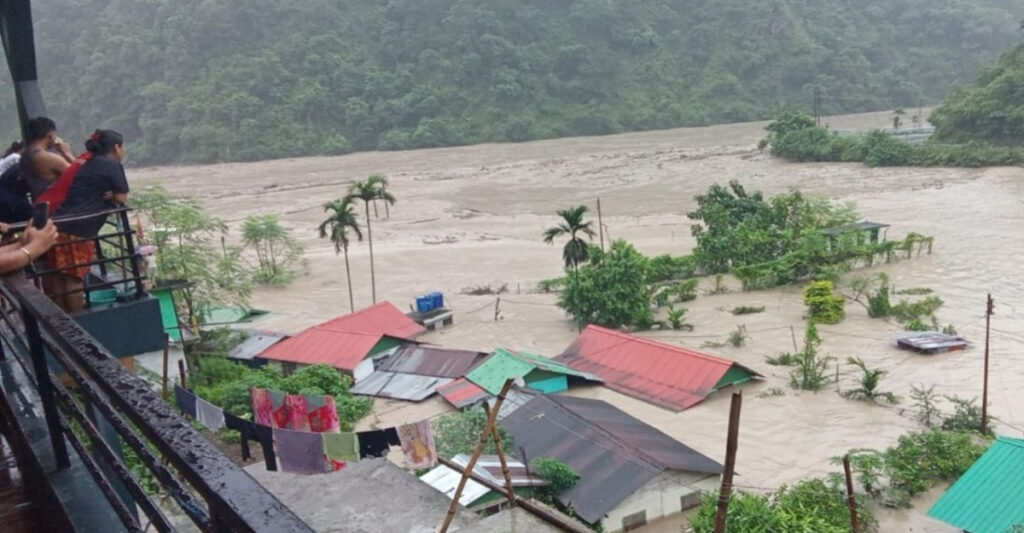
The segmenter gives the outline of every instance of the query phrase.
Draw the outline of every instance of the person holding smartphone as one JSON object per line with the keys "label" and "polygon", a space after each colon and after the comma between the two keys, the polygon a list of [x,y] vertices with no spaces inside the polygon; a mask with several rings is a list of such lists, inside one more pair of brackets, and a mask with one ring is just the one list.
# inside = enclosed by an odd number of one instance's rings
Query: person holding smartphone
{"label": "person holding smartphone", "polygon": [[[0,246],[0,275],[5,275],[24,268],[43,255],[55,244],[57,237],[57,228],[51,220],[47,220],[45,225],[40,229],[30,224],[21,239],[16,242]],[[0,224],[0,233],[7,233],[8,229],[5,224]]]}

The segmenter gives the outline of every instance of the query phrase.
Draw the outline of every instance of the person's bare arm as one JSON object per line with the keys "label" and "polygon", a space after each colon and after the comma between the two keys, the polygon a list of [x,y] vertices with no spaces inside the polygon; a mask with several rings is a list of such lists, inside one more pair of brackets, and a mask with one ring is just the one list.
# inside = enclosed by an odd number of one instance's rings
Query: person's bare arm
{"label": "person's bare arm", "polygon": [[58,138],[56,143],[54,147],[59,155],[64,158],[68,164],[74,163],[75,157],[71,149],[70,144],[66,142],[62,139]]}
{"label": "person's bare arm", "polygon": [[51,219],[43,229],[37,229],[30,226],[26,231],[25,243],[18,243],[0,248],[0,274],[7,274],[21,269],[48,251],[57,240],[57,229]]}
{"label": "person's bare arm", "polygon": [[127,203],[128,193],[118,193],[111,195],[111,200],[115,203],[119,205],[123,205]]}
{"label": "person's bare arm", "polygon": [[64,156],[49,152],[39,152],[34,157],[34,163],[37,175],[50,181],[55,181],[70,165],[70,161],[66,160]]}

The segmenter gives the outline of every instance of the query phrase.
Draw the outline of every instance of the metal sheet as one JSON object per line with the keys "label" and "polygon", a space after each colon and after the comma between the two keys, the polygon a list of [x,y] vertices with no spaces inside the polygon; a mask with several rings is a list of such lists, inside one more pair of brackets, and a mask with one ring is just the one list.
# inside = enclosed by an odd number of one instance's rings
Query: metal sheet
{"label": "metal sheet", "polygon": [[438,387],[437,392],[441,394],[448,402],[458,409],[473,405],[489,398],[490,394],[478,386],[470,382],[465,378],[460,378],[446,385]]}
{"label": "metal sheet", "polygon": [[425,332],[425,328],[408,317],[390,302],[381,302],[374,305],[326,322],[320,325],[334,330],[373,333],[399,338],[411,339]]}
{"label": "metal sheet", "polygon": [[929,511],[927,515],[953,525],[957,528],[974,533],[1003,533],[1011,530],[1012,526],[1024,523],[1024,478],[1021,474],[1024,469],[1024,440],[1001,437],[954,483]]}
{"label": "metal sheet", "polygon": [[666,469],[644,457],[556,402],[553,396],[539,395],[503,420],[503,425],[512,436],[517,447],[524,449],[527,457],[552,457],[564,462],[581,477],[575,487],[559,496],[561,503],[572,507],[584,521],[593,524]]}
{"label": "metal sheet", "polygon": [[[418,478],[443,494],[451,501],[462,477],[461,473],[442,465],[440,465]],[[472,479],[468,479],[459,499],[459,504],[465,507],[470,506],[473,502],[489,493],[490,489]]]}
{"label": "metal sheet", "polygon": [[604,380],[606,386],[630,396],[676,411],[684,410],[702,401],[713,392],[721,379],[731,368],[736,367],[755,377],[761,377],[757,373],[732,361],[678,346],[674,346],[592,325],[586,328],[556,360],[578,370],[595,374]]}
{"label": "metal sheet", "polygon": [[259,357],[270,360],[310,365],[315,364],[326,364],[336,368],[350,372],[363,360],[384,336],[380,334],[370,334],[335,330],[320,326],[315,326],[294,336],[281,341],[260,353]]}
{"label": "metal sheet", "polygon": [[251,336],[231,350],[228,355],[229,358],[243,360],[251,360],[265,350],[284,339],[284,335],[260,332]]}
{"label": "metal sheet", "polygon": [[430,376],[422,376],[381,371],[378,370],[362,380],[350,389],[353,394],[397,399],[411,401],[422,401],[435,393],[437,388],[452,382],[451,378],[441,378]]}
{"label": "metal sheet", "polygon": [[467,379],[484,389],[491,394],[497,394],[508,378],[523,377],[537,369],[553,373],[594,381],[602,381],[599,377],[544,357],[523,352],[515,352],[499,347],[495,352],[466,375]]}
{"label": "metal sheet", "polygon": [[380,369],[388,371],[441,377],[454,378],[462,377],[479,362],[485,358],[488,354],[472,351],[448,349],[422,345],[418,346],[408,346],[400,348],[381,365]]}

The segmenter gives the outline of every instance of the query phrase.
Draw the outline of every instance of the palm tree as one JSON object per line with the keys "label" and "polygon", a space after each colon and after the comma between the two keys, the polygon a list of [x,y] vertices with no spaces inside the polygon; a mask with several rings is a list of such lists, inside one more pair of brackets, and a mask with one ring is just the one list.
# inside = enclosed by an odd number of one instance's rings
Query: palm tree
{"label": "palm tree", "polygon": [[[552,245],[555,238],[564,235],[569,235],[569,240],[563,248],[563,260],[566,268],[572,267],[574,274],[574,282],[578,291],[579,285],[579,277],[578,264],[588,261],[589,257],[588,243],[579,236],[580,232],[592,239],[595,234],[591,226],[592,222],[584,222],[583,218],[588,209],[585,204],[556,212],[563,219],[559,224],[546,230],[543,235],[544,242]],[[583,324],[578,324],[581,328]]]}
{"label": "palm tree", "polygon": [[363,201],[365,210],[367,233],[370,254],[371,272],[371,283],[372,301],[376,304],[375,275],[372,240],[372,232],[369,209],[370,202],[381,200],[389,204],[395,204],[396,198],[384,189],[388,183],[386,178],[378,173],[369,176],[366,180],[353,182],[350,186],[345,199],[357,199]]}
{"label": "palm tree", "polygon": [[320,238],[328,238],[333,242],[336,253],[344,253],[350,303],[350,310],[354,313],[354,301],[348,254],[348,249],[350,242],[350,230],[361,242],[362,234],[357,220],[357,216],[353,209],[353,199],[347,197],[343,199],[330,201],[324,204],[324,211],[331,214],[318,226]]}

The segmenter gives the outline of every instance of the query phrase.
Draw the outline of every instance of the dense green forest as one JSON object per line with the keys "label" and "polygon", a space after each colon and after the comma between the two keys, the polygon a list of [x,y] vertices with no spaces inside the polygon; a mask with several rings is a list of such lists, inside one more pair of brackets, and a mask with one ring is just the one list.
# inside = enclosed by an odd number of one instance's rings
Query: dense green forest
{"label": "dense green forest", "polygon": [[1024,42],[1003,55],[995,66],[985,71],[974,85],[956,88],[943,103],[932,113],[931,120],[936,127],[935,138],[942,141],[957,143],[976,141],[1005,145],[1024,145]]}
{"label": "dense green forest", "polygon": [[[769,118],[786,109],[810,109],[815,86],[821,88],[824,113],[915,107],[939,101],[954,83],[968,82],[1015,41],[1024,5],[1018,0],[530,0],[51,0],[33,3],[41,80],[51,115],[60,123],[63,136],[77,141],[96,126],[116,128],[129,137],[131,164],[210,162],[529,139]],[[0,129],[16,131],[9,80],[0,81]]]}

